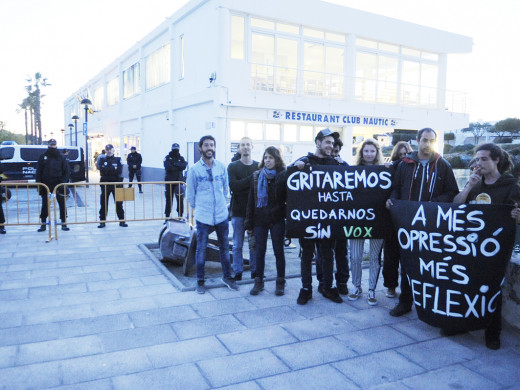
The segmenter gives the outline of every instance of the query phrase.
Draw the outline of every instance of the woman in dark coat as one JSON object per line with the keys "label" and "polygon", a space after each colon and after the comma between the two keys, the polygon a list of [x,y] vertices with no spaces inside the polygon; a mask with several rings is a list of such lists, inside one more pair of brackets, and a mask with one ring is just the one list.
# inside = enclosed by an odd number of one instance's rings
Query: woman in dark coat
{"label": "woman in dark coat", "polygon": [[268,235],[270,231],[274,255],[275,253],[277,274],[275,294],[279,296],[284,294],[285,276],[285,263],[284,246],[285,224],[285,164],[278,149],[272,146],[266,149],[259,165],[259,170],[253,173],[253,178],[250,189],[245,222],[245,229],[250,233],[254,232],[256,244],[256,274],[254,287],[250,291],[250,295],[257,295],[264,289],[264,281],[265,257]]}

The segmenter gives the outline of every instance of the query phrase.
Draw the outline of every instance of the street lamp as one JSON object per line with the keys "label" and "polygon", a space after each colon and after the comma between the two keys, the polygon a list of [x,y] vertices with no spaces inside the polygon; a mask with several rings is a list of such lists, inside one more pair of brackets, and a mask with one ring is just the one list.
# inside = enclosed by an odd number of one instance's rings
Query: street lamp
{"label": "street lamp", "polygon": [[85,152],[86,174],[86,183],[90,182],[89,181],[89,166],[88,145],[88,112],[91,105],[92,107],[92,103],[88,98],[84,98],[79,104],[84,105],[85,115],[84,129],[85,141]]}
{"label": "street lamp", "polygon": [[72,128],[75,126],[71,123],[68,124],[69,130],[69,143],[72,147]]}
{"label": "street lamp", "polygon": [[71,119],[74,121],[75,133],[75,146],[78,146],[77,139],[77,123],[79,119],[80,119],[78,115],[73,115]]}
{"label": "street lamp", "polygon": [[63,146],[65,146],[65,134],[64,136],[65,131],[66,130],[62,129],[60,130],[62,134]]}

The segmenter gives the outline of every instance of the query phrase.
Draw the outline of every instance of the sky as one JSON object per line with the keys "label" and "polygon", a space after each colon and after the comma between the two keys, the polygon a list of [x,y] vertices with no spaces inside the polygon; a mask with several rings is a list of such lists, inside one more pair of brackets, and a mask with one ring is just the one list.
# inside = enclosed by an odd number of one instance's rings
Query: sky
{"label": "sky", "polygon": [[[2,18],[2,31],[0,35],[0,121],[6,122],[5,129],[19,133],[25,133],[24,112],[16,113],[26,94],[27,79],[39,71],[51,85],[43,89],[42,123],[44,135],[58,139],[60,130],[66,125],[63,110],[63,101],[188,1],[186,0],[91,0],[87,2],[76,0],[0,0],[0,14]],[[520,14],[520,0],[327,0],[334,3],[471,37],[474,43],[472,54],[448,55],[448,69],[447,90],[467,92],[469,100],[468,111],[471,121],[495,121],[511,117],[520,117],[520,77],[518,73],[520,54],[516,41],[520,36],[520,24],[517,19]]]}

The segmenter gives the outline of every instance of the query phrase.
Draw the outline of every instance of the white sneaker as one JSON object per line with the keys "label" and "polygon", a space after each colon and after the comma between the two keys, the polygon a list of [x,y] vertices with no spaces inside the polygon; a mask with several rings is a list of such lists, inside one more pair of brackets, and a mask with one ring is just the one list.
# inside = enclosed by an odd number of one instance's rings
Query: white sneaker
{"label": "white sneaker", "polygon": [[362,291],[361,287],[355,287],[355,288],[348,296],[348,300],[350,301],[354,301],[360,298],[362,294]]}
{"label": "white sneaker", "polygon": [[375,291],[373,290],[369,290],[368,295],[368,299],[367,297],[368,303],[368,304],[372,306],[377,305],[377,300],[375,296]]}

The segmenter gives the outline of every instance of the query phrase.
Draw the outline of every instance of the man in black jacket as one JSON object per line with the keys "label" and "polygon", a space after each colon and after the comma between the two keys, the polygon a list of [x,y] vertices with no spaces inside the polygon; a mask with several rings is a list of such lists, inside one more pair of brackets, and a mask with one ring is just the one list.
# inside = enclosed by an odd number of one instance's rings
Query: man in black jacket
{"label": "man in black jacket", "polygon": [[[423,128],[417,133],[418,151],[407,155],[399,164],[393,179],[392,193],[385,206],[389,209],[393,204],[392,199],[431,202],[452,202],[454,198],[459,192],[457,183],[451,166],[448,161],[435,152],[434,147],[437,137],[436,132],[430,128]],[[399,303],[390,311],[390,315],[397,317],[411,311],[413,300],[412,292],[407,278],[405,265],[401,261],[401,293],[399,297]]]}
{"label": "man in black jacket", "polygon": [[[340,296],[337,288],[332,288],[333,276],[333,249],[336,241],[332,239],[321,239],[317,240],[305,239],[300,239],[300,245],[302,250],[301,263],[302,288],[300,291],[297,303],[304,306],[312,297],[312,260],[314,256],[315,248],[318,248],[318,255],[321,261],[321,269],[323,277],[323,284],[320,292],[327,298],[337,303],[344,302]],[[331,155],[335,141],[339,138],[339,133],[332,132],[329,128],[319,131],[315,139],[316,148],[315,153],[311,153],[297,160],[293,165],[302,170],[309,166],[324,165],[339,165],[339,162]]]}
{"label": "man in black jacket", "polygon": [[[131,153],[128,154],[127,159],[127,164],[129,175],[130,188],[132,187],[132,183],[135,175],[138,182],[141,182],[141,170],[142,158],[141,154],[136,151],[136,147],[132,145],[131,149]],[[138,183],[139,193],[142,193],[142,185]]]}
{"label": "man in black jacket", "polygon": [[[173,143],[171,151],[164,159],[165,177],[165,181],[184,181],[183,172],[187,168],[187,163],[182,155],[180,155],[180,147],[178,143]],[[172,199],[174,193],[177,201],[177,212],[179,217],[183,217],[184,187],[177,184],[166,184],[165,193],[166,198],[165,213],[165,217],[169,218],[171,213]]]}
{"label": "man in black jacket", "polygon": [[[122,166],[120,157],[114,157],[114,149],[113,145],[109,144],[105,148],[106,154],[104,157],[100,157],[99,165],[100,169],[100,183],[122,182]],[[100,207],[99,215],[100,223],[97,228],[104,228],[105,226],[106,214],[108,210],[108,200],[111,193],[113,197],[116,205],[116,212],[120,221],[119,226],[124,227],[128,226],[124,221],[124,213],[122,201],[115,201],[115,191],[116,185],[112,184],[101,184]]]}
{"label": "man in black jacket", "polygon": [[[49,189],[49,194],[40,186],[39,191],[42,201],[40,217],[42,225],[37,232],[42,232],[46,230],[46,220],[48,216],[48,198],[58,184],[67,183],[69,179],[70,173],[69,165],[65,157],[57,148],[57,143],[55,139],[49,139],[47,151],[40,156],[38,162],[36,176],[36,182],[45,184]],[[64,187],[60,187],[56,195],[60,213],[60,217],[62,224],[61,229],[65,231],[71,230],[66,226],[66,215],[65,194]]]}
{"label": "man in black jacket", "polygon": [[[6,222],[2,206],[3,198],[3,194],[5,193],[6,195],[6,200],[7,198],[7,188],[5,187],[2,189],[6,192],[4,192],[0,191],[0,234],[6,234],[6,231],[4,226],[2,225]],[[3,170],[1,162],[0,163],[0,184],[2,180],[2,178]]]}

